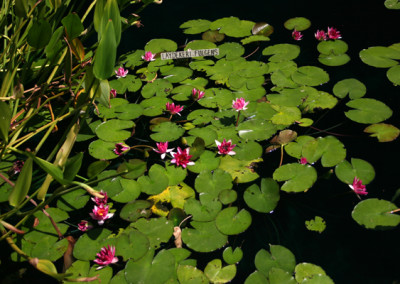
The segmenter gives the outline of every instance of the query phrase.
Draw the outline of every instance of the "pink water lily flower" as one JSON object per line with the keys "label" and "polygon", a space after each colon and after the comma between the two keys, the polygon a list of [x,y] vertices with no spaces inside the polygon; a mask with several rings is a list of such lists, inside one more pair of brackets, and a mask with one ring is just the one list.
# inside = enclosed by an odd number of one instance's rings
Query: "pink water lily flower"
{"label": "pink water lily flower", "polygon": [[123,68],[124,67],[119,67],[116,71],[115,69],[116,77],[119,78],[123,78],[127,76],[128,72],[128,70]]}
{"label": "pink water lily flower", "polygon": [[155,54],[151,54],[153,53],[149,51],[144,53],[146,54],[143,57],[142,55],[142,59],[149,62],[150,61],[155,61]]}
{"label": "pink water lily flower", "polygon": [[181,114],[179,113],[183,110],[183,106],[178,105],[174,106],[176,105],[173,103],[171,103],[167,102],[166,105],[166,110],[170,112],[172,114],[170,115],[178,114],[180,116]]}
{"label": "pink water lily flower", "polygon": [[114,99],[117,95],[117,91],[115,89],[111,89],[110,92],[111,95]]}
{"label": "pink water lily flower", "polygon": [[320,41],[323,41],[327,39],[327,36],[324,30],[317,30],[315,34],[314,34],[316,39]]}
{"label": "pink water lily flower", "polygon": [[245,98],[237,98],[237,99],[232,101],[232,107],[236,109],[236,111],[246,110],[247,108],[246,106],[250,103],[248,102],[247,102],[243,99]]}
{"label": "pink water lily flower", "polygon": [[219,151],[218,154],[225,155],[225,154],[230,155],[234,155],[237,153],[233,151],[231,151],[235,148],[236,144],[232,144],[232,141],[230,140],[226,141],[224,138],[222,143],[216,140],[215,141],[215,142],[217,146]]}
{"label": "pink water lily flower", "polygon": [[118,258],[115,255],[115,248],[114,246],[110,246],[108,245],[107,247],[103,247],[99,253],[97,253],[97,258],[93,261],[99,265],[99,267],[95,269],[98,270],[104,268],[104,267],[114,263],[118,262]]}
{"label": "pink water lily flower", "polygon": [[205,92],[203,91],[197,90],[195,87],[192,91],[192,95],[195,100],[199,100],[204,97]]}
{"label": "pink water lily flower", "polygon": [[297,41],[301,40],[303,36],[301,32],[300,32],[295,29],[294,31],[293,29],[292,35],[293,39]]}
{"label": "pink water lily flower", "polygon": [[130,147],[122,143],[119,143],[115,144],[115,149],[114,147],[113,152],[119,156],[120,156],[130,149]]}
{"label": "pink water lily flower", "polygon": [[179,147],[177,147],[177,153],[173,152],[171,152],[172,156],[174,157],[171,161],[171,163],[178,165],[176,166],[181,166],[184,168],[188,167],[186,166],[189,165],[194,165],[195,163],[189,160],[192,156],[193,155],[189,155],[189,148],[187,148],[183,150]]}
{"label": "pink water lily flower", "polygon": [[88,214],[95,220],[97,220],[99,225],[103,225],[105,220],[106,220],[113,217],[114,213],[109,213],[109,206],[101,204],[98,206],[95,205],[93,210],[91,211],[93,212]]}
{"label": "pink water lily flower", "polygon": [[300,164],[305,165],[308,163],[307,159],[304,157],[303,156],[300,160]]}
{"label": "pink water lily flower", "polygon": [[78,225],[78,229],[83,232],[87,231],[88,230],[93,228],[93,226],[89,225],[89,222],[85,220],[81,220],[81,221]]}
{"label": "pink water lily flower", "polygon": [[175,149],[172,149],[174,148],[168,149],[168,142],[169,141],[165,142],[156,143],[158,149],[153,149],[155,152],[161,154],[161,159],[164,159],[167,153],[171,152]]}
{"label": "pink water lily flower", "polygon": [[362,184],[362,181],[356,177],[354,177],[353,184],[348,186],[357,194],[360,195],[366,195],[369,193],[366,190],[366,186]]}
{"label": "pink water lily flower", "polygon": [[341,37],[341,35],[339,31],[336,30],[338,29],[328,27],[328,31],[327,32],[329,39],[340,39]]}
{"label": "pink water lily flower", "polygon": [[108,197],[107,192],[105,192],[102,190],[101,189],[100,194],[101,194],[105,197],[104,198],[94,197],[91,198],[92,201],[96,203],[96,205],[106,205],[107,203]]}

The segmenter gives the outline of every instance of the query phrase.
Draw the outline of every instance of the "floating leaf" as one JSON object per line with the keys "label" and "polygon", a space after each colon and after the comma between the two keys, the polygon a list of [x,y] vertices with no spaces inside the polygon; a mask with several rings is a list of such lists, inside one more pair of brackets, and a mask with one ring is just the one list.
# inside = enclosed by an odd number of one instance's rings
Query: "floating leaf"
{"label": "floating leaf", "polygon": [[241,233],[245,231],[250,225],[252,220],[251,215],[247,210],[243,209],[238,212],[238,207],[230,207],[226,208],[219,212],[216,218],[216,225],[219,231],[227,235],[236,235]]}
{"label": "floating leaf", "polygon": [[275,44],[277,45],[270,46],[264,49],[262,52],[263,55],[272,55],[269,59],[270,62],[275,62],[288,61],[297,58],[300,52],[300,47],[296,45],[290,44]]}
{"label": "floating leaf", "polygon": [[253,170],[253,166],[257,163],[262,161],[262,159],[256,159],[248,161],[240,161],[228,155],[221,158],[221,162],[220,163],[219,168],[227,172],[231,175],[233,180],[234,180],[238,183],[243,183],[250,182],[258,178],[260,176]]}
{"label": "floating leaf", "polygon": [[98,137],[103,140],[109,142],[116,142],[124,140],[128,138],[132,135],[131,131],[124,130],[124,129],[128,129],[134,127],[135,125],[133,121],[127,120],[112,119],[107,121],[100,124],[95,130]]}
{"label": "floating leaf", "polygon": [[273,33],[274,29],[272,26],[267,23],[263,22],[259,22],[255,24],[254,25],[252,29],[252,34],[255,35],[260,35],[266,37],[267,37]]}
{"label": "floating leaf", "polygon": [[216,226],[214,221],[206,222],[201,222],[193,221],[190,223],[193,228],[184,228],[182,231],[182,239],[185,244],[190,248],[198,252],[210,252],[218,249],[222,247],[226,244],[228,238],[225,234],[220,233]]}
{"label": "floating leaf", "polygon": [[295,284],[297,283],[291,273],[290,273],[279,268],[272,268],[269,272],[269,283],[272,284],[277,284],[284,283],[291,284]]}
{"label": "floating leaf", "polygon": [[196,284],[208,284],[209,282],[207,278],[202,271],[193,266],[187,265],[179,265],[177,269],[177,275],[179,282],[179,283]]}
{"label": "floating leaf", "polygon": [[332,109],[336,105],[338,100],[333,96],[330,94],[326,92],[314,90],[310,92],[309,91],[308,95],[304,101],[303,104],[307,110],[312,111],[316,109]]}
{"label": "floating leaf", "polygon": [[269,213],[273,211],[277,205],[280,198],[279,191],[279,185],[273,179],[269,178],[262,178],[261,181],[261,189],[256,183],[247,188],[243,195],[244,200],[249,207],[258,212],[265,213]]}
{"label": "floating leaf", "polygon": [[207,264],[204,270],[205,274],[212,283],[225,283],[229,282],[235,277],[236,273],[236,266],[233,264],[223,267],[222,266],[222,261],[219,259],[214,259]]}
{"label": "floating leaf", "polygon": [[281,190],[288,192],[300,192],[308,190],[314,183],[317,179],[317,175],[316,170],[312,166],[308,166],[295,163],[286,164],[276,169],[273,174],[273,179],[279,181],[285,181],[281,188]]}
{"label": "floating leaf", "polygon": [[370,198],[372,199],[367,199],[360,202],[356,205],[352,213],[353,219],[359,224],[363,226],[368,229],[385,229],[394,227],[400,224],[400,215],[392,214],[391,211],[398,209],[395,204],[385,200],[381,200],[376,198]]}
{"label": "floating leaf", "polygon": [[346,155],[346,150],[343,144],[338,139],[333,136],[328,136],[324,137],[319,137],[303,145],[302,153],[302,157],[305,157],[309,163],[314,163],[321,157],[321,164],[325,167],[332,167],[336,165],[345,159]]}
{"label": "floating leaf", "polygon": [[80,260],[93,260],[96,258],[96,254],[100,251],[103,246],[105,241],[111,233],[109,230],[101,228],[97,228],[90,230],[79,238],[75,244],[73,252],[74,257]]}
{"label": "floating leaf", "polygon": [[187,214],[192,215],[192,219],[195,221],[200,221],[205,222],[214,220],[219,212],[221,211],[222,205],[212,194],[206,193],[202,193],[199,198],[199,200],[192,198],[187,200],[184,206],[184,209]]}
{"label": "floating leaf", "polygon": [[160,193],[165,189],[166,189],[169,183],[169,179],[165,172],[164,168],[158,164],[154,164],[150,169],[148,175],[149,176],[143,176],[139,177],[137,181],[140,185],[143,192],[149,195],[159,194]]}
{"label": "floating leaf", "polygon": [[398,0],[385,0],[384,4],[386,8],[391,9],[400,9],[400,2],[399,4]]}
{"label": "floating leaf", "polygon": [[375,176],[375,172],[373,166],[368,162],[361,159],[351,158],[351,164],[345,160],[336,166],[335,173],[339,180],[347,184],[352,184],[355,177],[360,179],[364,185],[369,184],[373,180]]}
{"label": "floating leaf", "polygon": [[195,188],[198,193],[207,193],[214,197],[217,197],[219,193],[223,190],[232,188],[232,178],[230,174],[220,169],[216,169],[214,172],[208,171],[202,171],[197,177],[195,181]]}
{"label": "floating leaf", "polygon": [[185,67],[177,66],[178,67],[174,67],[165,72],[162,72],[162,75],[166,77],[163,78],[165,79],[171,83],[178,83],[190,77],[193,73],[194,72],[190,69]]}
{"label": "floating leaf", "polygon": [[319,216],[315,216],[315,218],[304,222],[308,230],[313,231],[315,231],[321,233],[325,230],[326,226],[324,219]]}
{"label": "floating leaf", "polygon": [[107,142],[99,139],[94,141],[89,144],[89,154],[93,157],[97,159],[105,159],[109,160],[110,159],[114,159],[118,157],[113,151],[115,148],[115,142]]}
{"label": "floating leaf", "polygon": [[196,161],[194,165],[192,165],[188,166],[188,170],[195,173],[199,173],[206,170],[209,171],[214,170],[219,167],[220,161],[220,157],[216,156],[214,152],[206,150],[200,155],[200,158]]}
{"label": "floating leaf", "polygon": [[254,141],[248,141],[247,143],[243,143],[237,144],[237,146],[233,149],[236,153],[235,158],[241,160],[253,160],[261,157],[262,155],[262,146],[258,143]]}
{"label": "floating leaf", "polygon": [[191,20],[187,21],[180,25],[180,28],[185,30],[182,31],[186,34],[196,34],[204,32],[208,30],[210,26],[211,22],[207,20],[201,19],[197,19],[199,20]]}
{"label": "floating leaf", "polygon": [[120,217],[125,220],[130,222],[134,222],[135,221],[141,217],[145,217],[145,218],[150,216],[151,212],[148,208],[152,207],[152,203],[146,200],[138,200],[128,203],[121,209],[120,213]]}
{"label": "floating leaf", "polygon": [[254,36],[250,36],[245,38],[241,40],[241,43],[244,45],[254,42],[266,41],[270,41],[270,38],[267,37],[262,35],[252,35]]}
{"label": "floating leaf", "polygon": [[251,31],[254,25],[254,22],[249,21],[241,20],[235,17],[226,17],[217,20],[211,23],[210,28],[212,30],[219,30],[219,32],[228,35],[226,36],[237,37],[251,36]]}
{"label": "floating leaf", "polygon": [[191,111],[187,117],[188,120],[192,120],[192,122],[195,126],[196,125],[206,124],[210,122],[214,119],[214,111],[207,109],[199,109],[197,110]]}
{"label": "floating leaf", "polygon": [[344,53],[348,50],[348,46],[347,43],[341,40],[331,40],[327,41],[322,41],[318,44],[317,48],[320,53],[327,55],[339,55]]}
{"label": "floating leaf", "polygon": [[297,69],[291,76],[294,82],[295,82],[301,85],[314,86],[322,85],[323,84],[329,81],[329,76],[327,72],[322,69],[318,67],[312,66],[302,66]]}
{"label": "floating leaf", "polygon": [[302,31],[308,29],[311,25],[311,21],[306,18],[302,17],[296,17],[288,20],[284,22],[284,27],[289,30],[293,30]]}
{"label": "floating leaf", "polygon": [[297,121],[301,119],[301,111],[296,107],[289,107],[274,105],[271,106],[278,112],[271,118],[272,123],[278,125],[290,125]]}
{"label": "floating leaf", "polygon": [[224,249],[223,254],[223,258],[225,262],[229,264],[233,264],[237,263],[241,260],[243,256],[243,252],[241,248],[240,247],[236,247],[233,251],[232,247],[228,247]]}
{"label": "floating leaf", "polygon": [[400,132],[400,130],[396,127],[390,124],[380,123],[378,124],[373,124],[369,126],[364,129],[364,132],[369,133],[371,133],[370,137],[377,137],[378,141],[381,142],[389,142],[394,140],[399,136]]}
{"label": "floating leaf", "polygon": [[129,74],[125,77],[110,81],[110,88],[115,89],[118,94],[123,94],[127,91],[131,92],[135,92],[139,90],[142,86],[142,81],[134,75]]}
{"label": "floating leaf", "polygon": [[202,39],[206,41],[208,41],[214,43],[222,41],[225,37],[225,34],[221,33],[217,30],[212,30],[214,31],[207,31],[202,34]]}
{"label": "floating leaf", "polygon": [[359,54],[362,61],[366,64],[370,65],[374,67],[383,68],[389,68],[400,63],[394,59],[400,59],[400,51],[393,48],[380,46],[376,46],[361,50]]}
{"label": "floating leaf", "polygon": [[162,114],[165,109],[166,103],[170,101],[167,98],[163,97],[152,97],[152,98],[144,100],[140,103],[143,109],[143,115],[148,116],[157,116]]}
{"label": "floating leaf", "polygon": [[147,52],[149,51],[153,53],[153,54],[163,52],[173,52],[177,50],[177,45],[174,41],[167,39],[152,39],[147,43],[145,47],[145,51]]}
{"label": "floating leaf", "polygon": [[159,124],[152,128],[152,131],[157,133],[155,133],[150,135],[150,136],[154,141],[159,142],[164,142],[168,141],[169,142],[174,141],[178,139],[183,135],[185,131],[182,127],[177,124],[170,122],[165,122],[160,124]]}
{"label": "floating leaf", "polygon": [[348,118],[356,122],[361,123],[367,124],[374,123],[378,123],[383,121],[389,118],[392,114],[392,110],[385,104],[377,100],[368,98],[361,98],[359,99],[351,100],[346,104],[347,106],[356,109],[354,110],[350,110],[344,113]]}
{"label": "floating leaf", "polygon": [[327,66],[340,66],[345,64],[349,62],[351,58],[346,54],[341,54],[337,55],[333,54],[325,55],[327,54],[320,54],[319,58],[318,56],[318,61],[323,64]]}
{"label": "floating leaf", "polygon": [[388,79],[395,85],[400,85],[400,65],[396,65],[387,70],[387,75]]}
{"label": "floating leaf", "polygon": [[276,127],[271,123],[265,120],[252,119],[239,124],[238,129],[238,133],[241,138],[248,140],[256,140],[258,141],[267,139],[271,137],[276,131]]}
{"label": "floating leaf", "polygon": [[148,238],[150,242],[150,246],[155,249],[160,247],[160,245],[162,242],[166,243],[171,237],[173,233],[173,226],[172,222],[168,220],[164,217],[157,218],[152,218],[148,220],[143,218],[139,219],[130,225],[135,228],[142,233]]}
{"label": "floating leaf", "polygon": [[270,245],[270,254],[267,250],[262,249],[258,251],[255,257],[255,265],[258,271],[262,272],[267,278],[272,268],[278,268],[282,269],[287,272],[291,273],[295,270],[296,262],[295,257],[291,251],[284,247],[279,245]]}
{"label": "floating leaf", "polygon": [[64,194],[57,199],[57,207],[62,210],[67,211],[72,211],[83,208],[86,204],[87,202],[90,198],[86,191],[87,190],[79,189],[68,193]]}
{"label": "floating leaf", "polygon": [[263,284],[268,283],[268,280],[264,274],[259,271],[255,271],[246,278],[245,283],[246,284]]}
{"label": "floating leaf", "polygon": [[121,191],[117,193],[112,196],[110,195],[111,199],[118,202],[122,203],[126,203],[134,200],[138,198],[141,192],[141,188],[138,182],[134,180],[126,179],[120,179],[119,181],[121,185],[122,191]]}
{"label": "floating leaf", "polygon": [[356,79],[352,78],[348,79],[345,79],[338,82],[334,85],[333,90],[334,95],[340,98],[344,98],[348,94],[350,98],[352,100],[360,98],[364,96],[366,92],[366,87],[363,83]]}
{"label": "floating leaf", "polygon": [[[306,283],[310,280],[312,280],[317,276],[325,276],[326,274],[324,270],[319,266],[309,263],[304,263],[304,262],[296,265],[295,270],[295,277],[297,282],[302,283]],[[326,282],[327,283],[331,283],[333,284],[333,282]],[[324,283],[326,283],[325,282],[321,282]]]}
{"label": "floating leaf", "polygon": [[142,233],[136,230],[130,229],[126,232],[119,236],[116,242],[115,247],[116,255],[121,256],[126,261],[129,259],[138,260],[146,254],[150,248],[150,243],[147,237]]}

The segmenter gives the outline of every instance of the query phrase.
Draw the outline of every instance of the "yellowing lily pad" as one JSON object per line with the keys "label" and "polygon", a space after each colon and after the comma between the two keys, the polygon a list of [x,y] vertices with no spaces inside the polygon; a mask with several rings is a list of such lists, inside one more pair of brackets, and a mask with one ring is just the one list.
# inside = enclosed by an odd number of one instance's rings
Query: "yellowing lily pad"
{"label": "yellowing lily pad", "polygon": [[373,137],[377,138],[379,142],[389,142],[394,140],[399,136],[400,132],[400,130],[396,127],[390,124],[381,123],[377,124],[373,124],[369,126],[364,129],[364,132],[372,134],[369,136]]}
{"label": "yellowing lily pad", "polygon": [[261,158],[248,161],[241,161],[231,157],[231,156],[227,155],[222,158],[220,163],[219,168],[229,173],[232,177],[232,179],[238,183],[244,183],[252,181],[258,178],[259,176],[253,169],[255,163],[261,162],[262,160]]}

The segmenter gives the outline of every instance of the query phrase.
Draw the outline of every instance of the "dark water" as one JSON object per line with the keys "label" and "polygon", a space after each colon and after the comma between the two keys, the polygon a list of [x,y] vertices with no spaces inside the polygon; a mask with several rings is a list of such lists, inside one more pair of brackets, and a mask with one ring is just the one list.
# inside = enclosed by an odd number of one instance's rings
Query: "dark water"
{"label": "dark water", "polygon": [[[317,65],[330,73],[331,81],[321,88],[331,93],[335,82],[347,78],[355,78],[363,82],[367,87],[366,97],[378,99],[390,106],[395,113],[387,122],[399,127],[400,87],[393,86],[386,77],[386,69],[380,69],[368,66],[362,63],[358,55],[361,49],[379,45],[386,46],[400,41],[398,29],[400,16],[400,10],[389,10],[384,7],[383,1],[288,1],[231,1],[213,0],[197,1],[173,0],[149,7],[141,14],[144,28],[129,30],[125,35],[127,39],[121,42],[120,51],[125,52],[136,48],[143,49],[146,42],[154,38],[168,38],[174,40],[180,45],[198,37],[183,34],[178,26],[187,20],[199,19],[215,20],[222,17],[235,16],[245,20],[269,22],[276,29],[268,45],[285,42],[299,44],[302,49],[298,64]],[[400,283],[400,266],[397,260],[400,255],[400,228],[387,231],[375,231],[367,230],[356,224],[351,217],[351,211],[359,201],[357,197],[348,193],[349,189],[334,177],[328,180],[320,179],[309,192],[302,194],[282,194],[280,203],[272,215],[253,215],[254,219],[251,228],[232,245],[241,245],[246,255],[238,267],[238,274],[233,283],[243,283],[245,278],[255,270],[253,260],[256,253],[260,248],[268,249],[268,244],[280,244],[290,249],[296,256],[297,262],[309,262],[322,266],[335,283]],[[375,197],[390,200],[400,185],[397,178],[399,174],[398,164],[400,153],[398,141],[387,143],[378,143],[376,138],[369,138],[362,132],[366,126],[351,122],[344,117],[345,101],[336,109],[328,112],[315,126],[321,129],[325,129],[342,122],[342,125],[330,131],[350,136],[338,137],[346,146],[348,160],[352,157],[367,160],[375,166],[376,178],[368,187],[369,198]],[[318,29],[325,29],[329,26],[334,27],[341,31],[343,38],[349,45],[350,62],[343,67],[326,67],[315,61],[318,54],[313,33]],[[283,26],[284,21],[297,15],[309,18],[312,23],[311,28],[304,32],[304,40],[296,43],[291,39],[290,34]],[[323,217],[327,223],[327,229],[321,234],[307,231],[303,223],[316,215]],[[261,173],[270,177],[274,168],[266,166]],[[271,154],[267,159],[278,163],[280,154]]]}

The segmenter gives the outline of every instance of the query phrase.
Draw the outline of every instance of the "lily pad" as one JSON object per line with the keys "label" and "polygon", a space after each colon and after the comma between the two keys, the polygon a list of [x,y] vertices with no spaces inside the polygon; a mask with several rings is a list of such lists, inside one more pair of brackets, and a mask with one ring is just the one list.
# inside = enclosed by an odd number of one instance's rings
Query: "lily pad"
{"label": "lily pad", "polygon": [[130,259],[137,260],[144,256],[150,248],[150,243],[147,237],[142,233],[136,230],[131,229],[124,233],[118,237],[115,246],[116,255],[121,256],[126,261]]}
{"label": "lily pad", "polygon": [[397,66],[394,66],[389,69],[388,68],[387,75],[388,79],[395,85],[400,85],[400,65],[395,65]]}
{"label": "lily pad", "polygon": [[195,126],[196,125],[206,124],[210,122],[214,119],[214,111],[207,109],[199,109],[191,112],[190,113],[187,118],[188,120],[192,120],[192,122]]}
{"label": "lily pad", "polygon": [[372,134],[369,136],[373,137],[377,138],[379,142],[389,142],[394,140],[399,136],[400,132],[400,130],[396,127],[390,124],[381,123],[377,124],[373,124],[369,126],[364,129],[364,132]]}
{"label": "lily pad", "polygon": [[297,17],[289,19],[284,23],[284,27],[289,30],[293,30],[302,31],[308,29],[311,25],[311,21],[306,18],[302,17]]}
{"label": "lily pad", "polygon": [[193,228],[184,228],[182,231],[182,239],[185,244],[190,248],[198,252],[211,252],[218,249],[222,248],[226,243],[228,239],[227,235],[222,234],[217,228],[214,221],[206,222],[201,222],[193,221],[190,223]]}
{"label": "lily pad", "polygon": [[270,41],[270,38],[262,35],[254,35],[247,37],[241,40],[241,43],[244,45],[254,42],[266,41]]}
{"label": "lily pad", "polygon": [[97,228],[90,230],[85,234],[80,237],[75,244],[73,252],[73,256],[77,259],[82,260],[94,260],[97,254],[103,246],[105,241],[112,232],[108,230],[103,228]]}
{"label": "lily pad", "polygon": [[143,100],[140,104],[142,106],[143,110],[143,115],[148,116],[156,116],[160,115],[164,112],[166,104],[166,103],[170,101],[166,98],[164,97],[154,97],[147,99]]}
{"label": "lily pad", "polygon": [[119,192],[112,196],[111,199],[117,202],[124,203],[130,202],[137,199],[139,196],[141,192],[141,188],[138,182],[134,180],[128,179],[120,179],[120,183],[123,190]]}
{"label": "lily pad", "polygon": [[199,19],[195,20],[191,20],[187,21],[180,25],[180,28],[185,30],[182,31],[186,34],[198,34],[206,31],[209,29],[211,22],[207,20],[202,19]]}
{"label": "lily pad", "polygon": [[190,69],[185,67],[177,66],[178,67],[174,67],[165,72],[162,72],[162,76],[163,75],[165,80],[169,81],[171,83],[178,83],[190,77],[193,73],[194,72]]}
{"label": "lily pad", "polygon": [[374,67],[383,68],[388,68],[399,64],[398,60],[400,59],[400,51],[389,47],[376,46],[361,50],[359,54],[362,61],[366,64],[370,65]]}
{"label": "lily pad", "polygon": [[141,217],[149,217],[151,213],[152,212],[148,209],[152,206],[152,203],[146,200],[137,200],[126,204],[121,210],[119,216],[123,219],[129,222],[133,222],[140,218]]}
{"label": "lily pad", "polygon": [[352,213],[353,219],[359,224],[363,226],[368,229],[386,229],[396,227],[400,222],[400,216],[396,214],[391,213],[391,211],[396,210],[397,206],[389,201],[373,198],[371,199],[363,200],[356,205]]}
{"label": "lily pad", "polygon": [[207,278],[201,270],[200,270],[196,267],[188,265],[179,265],[177,269],[177,275],[179,283],[196,284],[208,284],[209,282]]}
{"label": "lily pad", "polygon": [[219,212],[216,218],[216,225],[219,231],[227,235],[236,235],[241,233],[245,231],[250,225],[252,220],[251,215],[247,210],[243,209],[238,212],[238,207],[228,207]]}
{"label": "lily pad", "polygon": [[245,50],[245,48],[241,45],[237,43],[233,42],[231,42],[222,44],[218,47],[219,49],[219,55],[216,56],[217,59],[219,59],[223,57],[226,57],[227,60],[231,60],[241,56],[244,54]]}
{"label": "lily pad", "polygon": [[165,169],[161,166],[157,164],[154,164],[150,169],[148,175],[149,176],[142,176],[137,179],[142,191],[148,195],[152,195],[161,193],[164,189],[166,189],[169,183],[169,179],[167,175],[165,173]]}
{"label": "lily pad", "polygon": [[243,197],[247,205],[254,210],[258,212],[265,213],[269,213],[273,211],[277,205],[280,198],[279,191],[279,185],[273,179],[269,178],[262,178],[261,181],[261,189],[256,183],[247,188],[244,193]]}
{"label": "lily pad", "polygon": [[254,164],[262,161],[262,158],[248,161],[241,161],[232,157],[228,155],[221,158],[221,162],[220,163],[219,168],[227,172],[231,175],[233,180],[238,183],[243,183],[250,182],[258,178],[259,176],[253,169]]}
{"label": "lily pad", "polygon": [[212,194],[202,193],[199,198],[199,200],[192,198],[188,199],[184,205],[184,210],[188,215],[192,215],[192,219],[195,221],[200,221],[205,222],[214,220],[219,212],[221,211],[222,205]]}
{"label": "lily pad", "polygon": [[149,51],[153,53],[153,54],[163,52],[172,52],[177,50],[177,45],[174,41],[167,39],[152,39],[147,43],[145,47],[145,51],[147,52]]}
{"label": "lily pad", "polygon": [[327,72],[322,69],[318,67],[312,66],[302,66],[297,69],[291,76],[292,80],[297,83],[301,85],[314,86],[318,86],[323,84],[329,81],[329,76]]}
{"label": "lily pad", "polygon": [[315,231],[321,233],[325,230],[326,226],[326,224],[324,220],[319,216],[315,216],[315,218],[310,220],[305,221],[306,228],[311,231]]}
{"label": "lily pad", "polygon": [[353,183],[354,177],[356,177],[361,180],[364,185],[369,184],[373,180],[375,176],[375,172],[373,166],[365,160],[355,158],[351,158],[351,164],[345,160],[336,166],[335,173],[339,180],[349,185]]}
{"label": "lily pad", "polygon": [[217,197],[219,193],[223,190],[227,189],[231,189],[233,185],[232,182],[232,178],[230,174],[220,169],[216,169],[214,172],[208,171],[202,171],[197,177],[195,181],[195,188],[198,193],[207,193],[214,197]]}
{"label": "lily pad", "polygon": [[169,95],[173,87],[173,86],[168,80],[164,79],[157,79],[153,82],[148,83],[142,87],[141,93],[144,98],[150,98],[155,95],[156,96],[165,97]]}
{"label": "lily pad", "polygon": [[142,82],[140,79],[133,75],[128,74],[126,77],[118,78],[120,79],[110,81],[110,87],[111,89],[115,89],[118,94],[124,94],[127,90],[130,92],[135,92],[139,90],[142,86]]}
{"label": "lily pad", "polygon": [[327,55],[339,55],[344,53],[348,50],[348,46],[347,43],[341,40],[331,40],[327,41],[322,41],[318,44],[317,48],[320,53]]}
{"label": "lily pad", "polygon": [[264,49],[262,52],[263,55],[272,55],[269,59],[270,62],[277,62],[288,61],[297,58],[300,53],[300,47],[296,45],[290,44],[275,44],[277,45],[270,46]]}
{"label": "lily pad", "polygon": [[346,117],[356,122],[361,123],[367,124],[374,123],[378,123],[383,121],[389,118],[392,114],[392,110],[385,104],[377,100],[368,98],[362,98],[349,101],[346,105],[350,107],[355,109],[345,112]]}
{"label": "lily pad", "polygon": [[[328,277],[323,269],[319,266],[309,263],[304,263],[304,262],[296,265],[295,270],[295,277],[297,282],[300,283],[313,283],[317,281],[316,283],[327,284],[333,284],[334,282]],[[318,278],[322,276],[326,276],[324,277],[320,279],[321,278]],[[321,280],[319,281],[315,279],[319,279]]]}
{"label": "lily pad", "polygon": [[247,277],[244,283],[247,284],[262,284],[269,283],[267,278],[264,274],[259,271],[255,271]]}
{"label": "lily pad", "polygon": [[222,261],[219,259],[214,259],[207,264],[204,270],[205,274],[212,283],[224,283],[231,282],[231,280],[235,277],[236,273],[236,266],[233,264],[222,267]]}
{"label": "lily pad", "polygon": [[366,92],[366,87],[363,83],[356,79],[352,78],[348,79],[345,79],[338,82],[334,85],[333,90],[334,95],[338,97],[339,98],[343,98],[347,96],[345,95],[349,95],[350,99],[354,100],[360,98],[364,96]]}
{"label": "lily pad", "polygon": [[255,257],[255,265],[258,271],[262,273],[267,277],[269,276],[269,272],[274,268],[279,268],[289,273],[293,273],[296,265],[295,257],[291,251],[284,247],[279,245],[270,245],[270,252],[266,251],[267,250],[262,249],[258,251]]}
{"label": "lily pad", "polygon": [[279,268],[272,268],[269,272],[269,283],[272,284],[277,284],[284,283],[291,284],[295,284],[297,283],[291,273],[290,273]]}
{"label": "lily pad", "polygon": [[318,56],[318,61],[323,64],[327,66],[340,66],[344,65],[349,62],[351,58],[346,54],[338,54],[340,55],[331,54],[325,55],[327,54],[320,54],[319,58]]}
{"label": "lily pad", "polygon": [[330,94],[326,92],[316,90],[308,93],[308,95],[303,103],[303,106],[308,110],[312,112],[316,109],[331,109],[335,107],[338,101],[335,97]]}
{"label": "lily pad", "polygon": [[57,207],[62,210],[67,211],[73,211],[84,207],[89,199],[90,197],[88,196],[86,191],[82,189],[79,189],[74,191],[64,194],[57,199]]}
{"label": "lily pad", "polygon": [[115,142],[107,142],[99,139],[90,143],[88,149],[89,147],[89,154],[93,157],[97,159],[108,159],[106,160],[114,159],[118,157],[118,155],[113,152],[113,151],[115,147]]}
{"label": "lily pad", "polygon": [[100,124],[96,129],[96,135],[101,139],[108,142],[116,142],[124,140],[130,137],[132,133],[131,131],[124,130],[131,128],[135,126],[135,123],[132,121],[122,120],[116,119],[112,119],[107,121]]}
{"label": "lily pad", "polygon": [[246,140],[258,140],[256,141],[264,140],[269,138],[276,132],[276,128],[273,124],[268,121],[259,119],[252,119],[239,124],[238,129],[238,133],[240,137]]}
{"label": "lily pad", "polygon": [[273,179],[277,181],[285,181],[281,188],[281,190],[288,192],[300,192],[308,190],[314,183],[317,178],[317,174],[315,169],[311,166],[307,165],[303,165],[296,163],[292,163],[290,164],[286,164],[276,169],[273,174]]}
{"label": "lily pad", "polygon": [[200,155],[200,158],[196,161],[194,165],[192,165],[188,166],[188,170],[195,173],[199,173],[206,170],[209,171],[217,169],[220,163],[220,157],[217,157],[214,152],[206,150]]}
{"label": "lily pad", "polygon": [[386,8],[391,9],[400,9],[400,2],[399,4],[398,0],[385,0],[384,4]]}
{"label": "lily pad", "polygon": [[219,32],[228,35],[226,36],[237,37],[242,37],[249,36],[251,35],[251,31],[254,25],[254,22],[249,21],[241,20],[236,17],[226,17],[217,20],[211,23],[210,28],[212,30],[219,30]]}
{"label": "lily pad", "polygon": [[228,264],[233,264],[237,263],[241,260],[243,256],[243,252],[241,248],[240,247],[236,247],[233,251],[232,247],[228,247],[224,249],[223,253],[223,257],[224,261]]}
{"label": "lily pad", "polygon": [[261,157],[262,155],[262,146],[258,143],[254,141],[249,141],[246,143],[240,143],[233,149],[236,153],[235,158],[241,160],[253,160]]}
{"label": "lily pad", "polygon": [[150,136],[154,141],[159,142],[164,142],[168,141],[169,142],[174,141],[178,139],[183,135],[185,131],[182,127],[177,124],[170,122],[165,122],[157,125],[152,128],[152,131],[157,133],[155,133],[150,135]]}
{"label": "lily pad", "polygon": [[130,225],[135,228],[142,233],[149,239],[150,243],[150,247],[155,249],[159,248],[161,243],[166,243],[171,237],[173,233],[173,226],[172,222],[168,220],[164,217],[157,218],[152,218],[148,220],[143,218],[139,219]]}
{"label": "lily pad", "polygon": [[328,136],[324,137],[319,137],[304,144],[302,151],[302,156],[306,158],[309,163],[314,163],[321,157],[321,164],[325,167],[332,167],[336,165],[345,159],[346,155],[346,150],[343,144],[338,139],[333,136]]}
{"label": "lily pad", "polygon": [[223,190],[219,193],[219,197],[218,197],[222,204],[227,205],[233,203],[237,198],[237,192],[234,190],[228,189],[230,190],[227,189]]}

